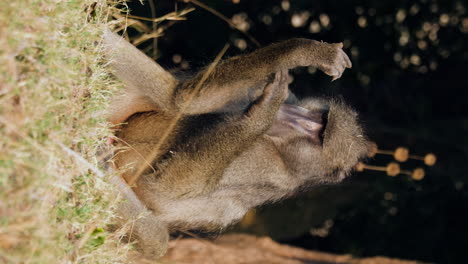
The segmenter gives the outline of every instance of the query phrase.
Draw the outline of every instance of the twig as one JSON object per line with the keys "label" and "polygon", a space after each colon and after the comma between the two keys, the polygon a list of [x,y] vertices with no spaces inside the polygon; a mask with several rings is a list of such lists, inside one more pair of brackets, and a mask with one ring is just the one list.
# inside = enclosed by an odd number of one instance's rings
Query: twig
{"label": "twig", "polygon": [[146,158],[145,160],[145,157],[130,144],[124,140],[119,138],[116,139],[124,144],[137,154],[147,165],[149,167],[155,172],[156,172],[156,170]]}
{"label": "twig", "polygon": [[[154,20],[156,17],[156,8],[154,2],[154,0],[149,0],[149,3],[151,11],[151,16],[153,20],[152,23],[152,34],[154,34],[157,30],[157,24]],[[158,41],[157,37],[154,37],[153,40],[153,53],[152,58],[155,59],[156,59],[157,55]]]}
{"label": "twig", "polygon": [[100,170],[90,163],[79,154],[71,149],[67,147],[60,142],[53,142],[56,144],[60,146],[62,150],[66,152],[66,153],[74,158],[80,163],[84,165],[93,172],[100,178],[104,178],[104,174]]}
{"label": "twig", "polygon": [[216,16],[227,23],[229,26],[241,32],[242,33],[252,42],[258,47],[261,47],[261,44],[251,35],[245,30],[239,28],[228,18],[219,12],[203,3],[197,0],[178,0],[181,1],[186,2],[190,2],[197,6],[202,8]]}
{"label": "twig", "polygon": [[153,22],[158,23],[167,20],[186,20],[185,15],[195,10],[195,8],[188,8],[181,11],[175,11],[167,14],[163,16],[158,18],[154,18],[150,19],[150,18],[132,15],[126,15],[130,18],[138,19],[140,20]]}

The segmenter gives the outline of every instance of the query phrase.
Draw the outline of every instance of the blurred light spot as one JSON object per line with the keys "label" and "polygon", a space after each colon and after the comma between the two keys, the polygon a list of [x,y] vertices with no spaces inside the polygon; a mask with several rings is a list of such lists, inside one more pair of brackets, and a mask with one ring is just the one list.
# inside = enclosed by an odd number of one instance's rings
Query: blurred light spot
{"label": "blurred light spot", "polygon": [[423,40],[421,40],[417,42],[417,44],[418,48],[422,50],[426,50],[428,45],[427,46],[427,42]]}
{"label": "blurred light spot", "polygon": [[439,52],[439,53],[443,58],[447,58],[451,55],[450,54],[449,50],[445,49],[441,49]]}
{"label": "blurred light spot", "polygon": [[355,11],[357,15],[362,15],[364,13],[364,9],[361,7],[359,6],[355,8]]}
{"label": "blurred light spot", "polygon": [[330,19],[328,15],[326,14],[320,14],[319,17],[320,22],[324,28],[329,27],[330,23]]}
{"label": "blurred light spot", "polygon": [[313,33],[317,33],[321,31],[321,27],[319,23],[320,22],[314,21],[312,21],[309,26],[309,32]]}
{"label": "blurred light spot", "polygon": [[399,42],[400,46],[404,46],[408,44],[410,36],[408,32],[407,31],[403,31],[402,33],[401,31],[401,37],[400,35]]}
{"label": "blurred light spot", "polygon": [[466,10],[463,4],[459,1],[457,1],[455,8],[456,9],[458,14],[463,14],[467,11]]}
{"label": "blurred light spot", "polygon": [[307,22],[310,16],[310,12],[306,11],[302,11],[304,12],[297,13],[292,15],[291,22],[292,26],[297,28],[299,27],[303,27]]}
{"label": "blurred light spot", "polygon": [[429,39],[432,41],[436,41],[437,39],[437,31],[431,31],[429,34]]}
{"label": "blurred light spot", "polygon": [[463,18],[460,28],[463,33],[468,33],[468,18]]}
{"label": "blurred light spot", "polygon": [[328,236],[328,231],[322,228],[318,228],[316,229],[311,229],[310,232],[311,235],[320,237],[324,237]]}
{"label": "blurred light spot", "polygon": [[393,193],[389,192],[385,192],[384,195],[384,199],[387,200],[392,200],[394,196]]}
{"label": "blurred light spot", "polygon": [[421,64],[421,60],[420,56],[416,55],[418,54],[414,54],[410,56],[410,60],[411,64],[418,66]]}
{"label": "blurred light spot", "polygon": [[172,61],[176,64],[177,64],[181,63],[182,59],[181,55],[177,54],[174,54],[172,58]]}
{"label": "blurred light spot", "polygon": [[430,61],[429,68],[433,71],[435,71],[436,70],[438,66],[437,62],[433,61],[431,63]]}
{"label": "blurred light spot", "polygon": [[333,220],[329,219],[324,222],[323,226],[318,228],[314,228],[310,229],[310,234],[316,236],[320,237],[324,237],[328,236],[329,233],[334,224]]}
{"label": "blurred light spot", "polygon": [[278,6],[274,6],[272,9],[272,13],[276,15],[280,13],[282,9],[280,9],[282,8]]}
{"label": "blurred light spot", "polygon": [[409,65],[409,60],[406,58],[405,58],[401,60],[400,63],[400,67],[404,69],[406,69]]}
{"label": "blurred light spot", "polygon": [[450,18],[448,14],[441,14],[439,18],[440,25],[443,26],[447,26],[450,20]]}
{"label": "blurred light spot", "polygon": [[180,65],[181,68],[184,69],[189,69],[190,66],[188,62],[186,61],[182,61],[182,63]]}
{"label": "blurred light spot", "polygon": [[398,209],[395,207],[391,207],[388,211],[389,214],[394,216],[395,215],[398,213]]}
{"label": "blurred light spot", "polygon": [[429,32],[430,31],[432,27],[430,22],[424,22],[422,28],[425,32]]}
{"label": "blurred light spot", "polygon": [[344,49],[345,48],[349,48],[351,45],[351,40],[347,39],[346,38],[343,42]]}
{"label": "blurred light spot", "polygon": [[396,52],[396,54],[395,52],[393,58],[395,62],[400,62],[402,60],[402,56],[400,52]]}
{"label": "blurred light spot", "polygon": [[463,189],[464,187],[464,182],[458,181],[455,183],[455,189],[459,191]]}
{"label": "blurred light spot", "polygon": [[272,17],[269,15],[263,15],[261,18],[261,20],[264,24],[269,25],[273,24],[272,23]]}
{"label": "blurred light spot", "polygon": [[310,74],[314,74],[318,71],[317,70],[315,67],[311,66],[310,65],[307,69],[307,72]]}
{"label": "blurred light spot", "polygon": [[396,21],[400,23],[404,21],[406,17],[406,11],[403,9],[399,9],[396,14],[395,16],[396,20]]}
{"label": "blurred light spot", "polygon": [[324,225],[326,228],[330,228],[334,225],[334,221],[331,219],[327,219],[324,224]]}
{"label": "blurred light spot", "polygon": [[234,42],[234,45],[241,50],[245,50],[247,47],[247,43],[244,39],[238,38],[240,39],[236,39]]}
{"label": "blurred light spot", "polygon": [[428,70],[427,66],[424,65],[424,66],[419,67],[418,70],[419,72],[424,74],[428,72]]}
{"label": "blurred light spot", "polygon": [[417,32],[416,30],[416,36],[418,39],[422,39],[425,38],[426,34],[426,32],[422,30],[418,30]]}
{"label": "blurred light spot", "polygon": [[351,55],[354,57],[358,57],[359,55],[359,51],[357,47],[352,47],[351,50]]}
{"label": "blurred light spot", "polygon": [[437,13],[439,9],[437,3],[436,5],[435,3],[431,5],[430,8],[431,12],[433,13]]}
{"label": "blurred light spot", "polygon": [[420,8],[418,4],[415,4],[411,6],[409,12],[412,15],[416,15],[420,10]]}
{"label": "blurred light spot", "polygon": [[281,7],[284,11],[288,11],[290,8],[290,2],[288,1],[282,1],[281,3]]}
{"label": "blurred light spot", "polygon": [[357,24],[360,26],[358,27],[365,28],[367,25],[367,20],[364,16],[360,16],[357,21]]}
{"label": "blurred light spot", "polygon": [[240,3],[240,0],[232,0],[233,3],[236,4]]}
{"label": "blurred light spot", "polygon": [[362,85],[366,86],[370,83],[370,79],[371,80],[369,76],[364,74],[358,74],[358,79]]}
{"label": "blurred light spot", "polygon": [[371,16],[375,16],[376,14],[376,9],[374,8],[369,8],[368,11],[368,15]]}
{"label": "blurred light spot", "polygon": [[232,21],[236,28],[242,31],[247,31],[250,27],[250,25],[247,20],[248,18],[247,14],[242,12],[242,13],[235,14],[232,18]]}
{"label": "blurred light spot", "polygon": [[456,25],[458,24],[460,20],[459,21],[459,17],[455,16],[451,16],[450,21],[451,24],[455,26]]}

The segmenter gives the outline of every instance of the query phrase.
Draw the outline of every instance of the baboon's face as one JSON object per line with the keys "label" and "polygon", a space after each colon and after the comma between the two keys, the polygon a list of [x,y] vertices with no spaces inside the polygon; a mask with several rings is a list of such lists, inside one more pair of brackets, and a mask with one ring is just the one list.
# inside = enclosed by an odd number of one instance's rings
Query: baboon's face
{"label": "baboon's face", "polygon": [[304,101],[297,105],[284,105],[280,108],[275,121],[267,134],[274,139],[288,164],[292,164],[291,169],[313,181],[322,183],[331,182],[338,182],[344,179],[360,160],[365,157],[369,150],[369,144],[357,119],[357,114],[341,101],[316,99]]}

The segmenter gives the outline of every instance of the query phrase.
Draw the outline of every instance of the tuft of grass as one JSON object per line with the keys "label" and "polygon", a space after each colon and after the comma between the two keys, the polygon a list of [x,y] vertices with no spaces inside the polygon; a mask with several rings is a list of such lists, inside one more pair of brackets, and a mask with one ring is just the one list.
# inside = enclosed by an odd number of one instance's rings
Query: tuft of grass
{"label": "tuft of grass", "polygon": [[115,197],[107,180],[109,176],[100,172],[96,154],[110,134],[104,119],[103,109],[107,109],[108,97],[120,86],[113,82],[102,61],[102,53],[99,43],[102,30],[106,27],[111,8],[106,0],[76,0],[72,1],[42,0],[3,1],[0,10],[0,263],[124,263],[129,245],[119,243],[117,234],[105,232],[105,226],[112,222]]}

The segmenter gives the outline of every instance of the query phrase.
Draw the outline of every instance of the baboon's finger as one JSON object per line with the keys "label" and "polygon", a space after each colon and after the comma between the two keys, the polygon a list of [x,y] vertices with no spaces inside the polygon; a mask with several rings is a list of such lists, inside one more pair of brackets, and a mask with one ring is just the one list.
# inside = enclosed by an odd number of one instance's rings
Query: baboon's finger
{"label": "baboon's finger", "polygon": [[342,50],[341,51],[343,56],[346,63],[346,68],[352,68],[352,63],[347,54]]}

